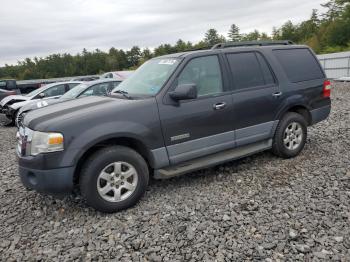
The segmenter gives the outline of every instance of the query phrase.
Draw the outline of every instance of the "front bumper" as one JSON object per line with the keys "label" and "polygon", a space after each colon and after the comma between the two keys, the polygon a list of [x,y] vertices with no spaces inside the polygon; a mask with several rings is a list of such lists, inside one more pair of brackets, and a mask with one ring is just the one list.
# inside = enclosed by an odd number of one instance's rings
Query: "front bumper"
{"label": "front bumper", "polygon": [[72,192],[74,185],[73,181],[74,167],[69,167],[56,169],[44,170],[40,170],[19,166],[19,174],[23,185],[27,188],[32,189],[41,193],[46,193],[54,195],[66,195]]}
{"label": "front bumper", "polygon": [[0,113],[5,114],[7,118],[12,119],[14,118],[15,114],[15,112],[16,110],[12,108],[5,105],[6,106],[1,107],[3,106],[0,106]]}

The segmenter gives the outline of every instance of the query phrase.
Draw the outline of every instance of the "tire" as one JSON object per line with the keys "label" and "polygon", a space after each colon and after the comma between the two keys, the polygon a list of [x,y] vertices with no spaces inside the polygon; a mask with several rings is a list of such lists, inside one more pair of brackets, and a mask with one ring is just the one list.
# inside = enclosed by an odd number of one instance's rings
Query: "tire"
{"label": "tire", "polygon": [[272,152],[276,155],[280,157],[288,159],[297,156],[303,149],[305,145],[307,136],[307,123],[303,116],[297,113],[290,112],[285,114],[283,118],[280,121],[278,125],[274,136],[272,148]]}
{"label": "tire", "polygon": [[142,156],[135,151],[127,147],[121,146],[112,146],[97,151],[86,160],[82,168],[80,175],[80,189],[82,196],[86,201],[88,205],[99,211],[106,213],[113,213],[131,207],[137,203],[144,194],[147,188],[149,180],[149,171],[148,166]]}

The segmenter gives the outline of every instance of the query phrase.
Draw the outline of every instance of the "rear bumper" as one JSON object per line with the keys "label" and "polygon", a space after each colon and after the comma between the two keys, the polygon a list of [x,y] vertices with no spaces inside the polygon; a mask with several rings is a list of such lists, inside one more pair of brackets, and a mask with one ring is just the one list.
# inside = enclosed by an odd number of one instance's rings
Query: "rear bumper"
{"label": "rear bumper", "polygon": [[73,188],[73,181],[74,167],[69,167],[56,169],[44,170],[40,170],[32,169],[25,167],[19,166],[19,174],[23,185],[28,188],[42,193],[46,193],[54,195],[66,195],[72,192]]}
{"label": "rear bumper", "polygon": [[331,109],[331,105],[327,105],[313,110],[311,110],[312,121],[312,125],[324,120],[329,116]]}

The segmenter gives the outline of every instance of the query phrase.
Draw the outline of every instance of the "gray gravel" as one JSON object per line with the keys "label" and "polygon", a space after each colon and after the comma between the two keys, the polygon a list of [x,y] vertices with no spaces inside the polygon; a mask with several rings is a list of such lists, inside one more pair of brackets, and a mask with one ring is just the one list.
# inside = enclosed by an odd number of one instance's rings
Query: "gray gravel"
{"label": "gray gravel", "polygon": [[350,85],[337,84],[333,93],[333,110],[329,120],[310,128],[307,146],[301,155],[294,159],[282,160],[267,152],[213,168],[165,181],[152,181],[146,195],[138,205],[131,209],[112,215],[101,214],[89,208],[77,197],[72,196],[61,200],[27,191],[22,186],[18,177],[14,150],[15,144],[15,128],[0,127],[0,260],[6,261],[43,260],[61,261],[66,260],[100,260],[113,259],[117,261],[202,261],[263,260],[267,261],[302,260],[331,260],[350,261]]}

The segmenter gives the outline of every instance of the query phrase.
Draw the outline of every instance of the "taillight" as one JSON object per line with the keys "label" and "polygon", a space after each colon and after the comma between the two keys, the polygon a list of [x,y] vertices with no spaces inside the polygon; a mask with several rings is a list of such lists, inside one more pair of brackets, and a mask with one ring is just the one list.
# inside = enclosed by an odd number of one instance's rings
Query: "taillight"
{"label": "taillight", "polygon": [[16,92],[14,91],[9,91],[5,93],[8,95],[16,95]]}
{"label": "taillight", "polygon": [[323,86],[323,97],[325,97],[326,98],[331,96],[331,82],[329,80],[325,80]]}

